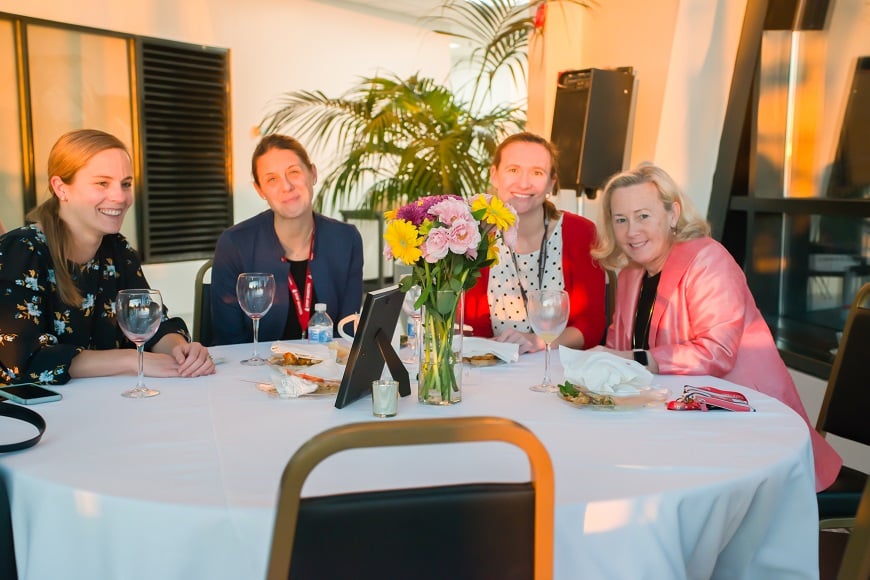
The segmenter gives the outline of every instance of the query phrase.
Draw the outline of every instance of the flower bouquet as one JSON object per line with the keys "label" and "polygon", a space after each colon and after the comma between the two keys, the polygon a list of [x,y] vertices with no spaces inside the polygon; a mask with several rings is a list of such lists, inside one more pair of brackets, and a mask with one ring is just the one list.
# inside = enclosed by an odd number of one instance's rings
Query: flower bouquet
{"label": "flower bouquet", "polygon": [[[401,290],[406,291],[416,284],[422,290],[414,308],[421,308],[422,331],[418,340],[419,358],[418,395],[421,402],[436,404],[449,404],[461,401],[461,357],[462,299],[464,292],[475,284],[482,268],[496,264],[498,257],[496,242],[500,237],[511,250],[515,246],[517,215],[513,209],[494,196],[479,194],[467,200],[455,195],[429,196],[386,213],[385,256],[412,267],[412,273],[401,281]],[[457,321],[460,331],[456,334]]]}

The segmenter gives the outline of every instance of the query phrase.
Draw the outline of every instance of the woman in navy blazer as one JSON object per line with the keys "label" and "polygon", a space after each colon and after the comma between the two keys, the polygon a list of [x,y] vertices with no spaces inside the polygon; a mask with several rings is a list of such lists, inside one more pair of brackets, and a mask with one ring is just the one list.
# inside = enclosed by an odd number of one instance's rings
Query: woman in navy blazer
{"label": "woman in navy blazer", "polygon": [[316,303],[325,303],[329,314],[335,323],[345,316],[358,312],[362,297],[362,239],[355,226],[314,213],[312,204],[317,172],[306,151],[296,139],[281,135],[268,135],[262,139],[253,153],[252,172],[257,193],[269,204],[270,209],[228,228],[218,239],[212,271],[211,304],[214,328],[215,344],[232,344],[253,341],[252,323],[238,305],[235,288],[238,275],[243,272],[272,272],[276,281],[276,292],[272,309],[260,320],[259,341],[303,338]]}

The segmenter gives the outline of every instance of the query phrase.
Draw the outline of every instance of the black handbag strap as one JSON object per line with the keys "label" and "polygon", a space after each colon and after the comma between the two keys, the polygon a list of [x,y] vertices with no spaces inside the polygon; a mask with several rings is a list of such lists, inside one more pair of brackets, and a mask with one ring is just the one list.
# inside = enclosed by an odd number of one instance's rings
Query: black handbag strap
{"label": "black handbag strap", "polygon": [[17,451],[28,448],[38,443],[42,437],[46,428],[46,424],[44,418],[36,412],[28,408],[3,402],[0,402],[0,416],[4,416],[24,421],[34,426],[38,430],[38,434],[31,438],[20,442],[5,444],[0,444],[0,453]]}

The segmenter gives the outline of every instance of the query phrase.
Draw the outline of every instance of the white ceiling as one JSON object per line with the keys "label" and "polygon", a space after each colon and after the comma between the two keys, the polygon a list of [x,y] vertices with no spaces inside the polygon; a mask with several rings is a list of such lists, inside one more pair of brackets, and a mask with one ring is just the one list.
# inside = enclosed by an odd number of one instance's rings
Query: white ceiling
{"label": "white ceiling", "polygon": [[319,0],[323,3],[358,10],[365,13],[381,15],[388,18],[394,18],[404,21],[416,21],[436,13],[438,8],[443,4],[443,0]]}

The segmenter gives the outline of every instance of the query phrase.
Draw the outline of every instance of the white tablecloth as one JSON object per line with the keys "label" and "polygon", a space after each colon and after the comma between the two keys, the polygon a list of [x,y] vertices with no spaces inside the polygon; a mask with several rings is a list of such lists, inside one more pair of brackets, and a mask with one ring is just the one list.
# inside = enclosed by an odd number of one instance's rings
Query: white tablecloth
{"label": "white tablecloth", "polygon": [[[211,349],[227,359],[215,376],[192,379],[147,379],[162,394],[147,400],[124,399],[119,393],[134,382],[132,376],[78,380],[58,388],[64,400],[36,407],[49,424],[42,442],[29,450],[0,456],[0,474],[10,494],[17,563],[22,579],[253,579],[264,577],[280,475],[291,454],[311,436],[337,424],[373,420],[369,398],[338,411],[331,398],[284,400],[269,398],[254,382],[268,379],[268,369],[244,367],[237,362],[250,352],[250,344]],[[466,375],[462,403],[448,408],[419,405],[415,394],[400,401],[398,418],[492,415],[513,418],[531,429],[550,451],[556,475],[555,574],[560,579],[626,578],[817,578],[817,520],[811,450],[806,424],[783,404],[744,388],[757,413],[666,412],[663,408],[613,412],[576,409],[551,394],[532,393],[527,387],[542,375],[543,354],[524,355],[517,364],[472,370]],[[522,453],[500,443],[445,447],[356,451],[331,458],[313,473],[304,490],[308,496],[352,490],[471,481],[523,480],[529,475]],[[683,383],[735,388],[730,383],[706,377],[660,377],[654,383],[679,392]],[[7,420],[0,424],[1,440],[12,428]],[[554,356],[553,377],[561,378],[558,356]]]}

